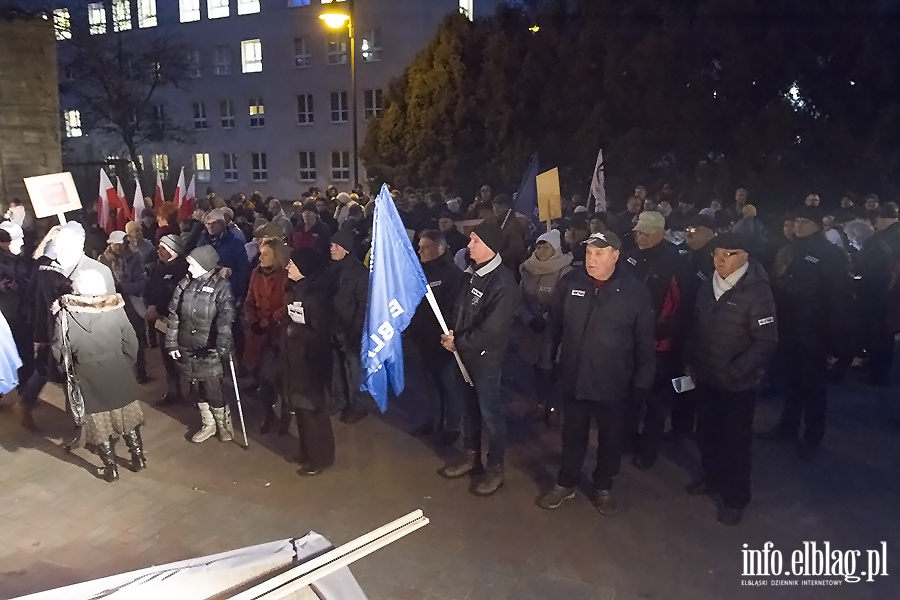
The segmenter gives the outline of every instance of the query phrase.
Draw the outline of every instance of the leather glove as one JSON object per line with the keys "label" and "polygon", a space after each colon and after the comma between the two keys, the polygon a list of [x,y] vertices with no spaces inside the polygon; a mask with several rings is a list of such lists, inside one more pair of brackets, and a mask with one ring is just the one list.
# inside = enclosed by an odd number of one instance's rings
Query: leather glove
{"label": "leather glove", "polygon": [[267,334],[267,329],[262,327],[261,323],[257,322],[251,325],[251,331],[256,335],[262,336]]}
{"label": "leather glove", "polygon": [[545,319],[541,316],[536,316],[529,321],[529,326],[534,332],[538,333],[542,333],[546,329],[547,323]]}

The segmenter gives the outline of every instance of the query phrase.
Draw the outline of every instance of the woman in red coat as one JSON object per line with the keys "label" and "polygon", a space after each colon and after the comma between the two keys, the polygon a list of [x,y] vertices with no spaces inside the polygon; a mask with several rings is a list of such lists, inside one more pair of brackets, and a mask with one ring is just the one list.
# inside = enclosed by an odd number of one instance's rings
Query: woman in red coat
{"label": "woman in red coat", "polygon": [[287,280],[286,265],[289,259],[287,248],[282,242],[273,238],[264,238],[260,242],[259,266],[253,271],[250,279],[249,288],[243,310],[244,324],[246,338],[242,362],[247,371],[254,374],[259,384],[259,398],[264,403],[265,411],[260,433],[265,433],[270,429],[275,417],[273,409],[275,398],[272,367],[275,356],[274,346],[277,341],[278,327],[287,315],[285,295],[285,285]]}

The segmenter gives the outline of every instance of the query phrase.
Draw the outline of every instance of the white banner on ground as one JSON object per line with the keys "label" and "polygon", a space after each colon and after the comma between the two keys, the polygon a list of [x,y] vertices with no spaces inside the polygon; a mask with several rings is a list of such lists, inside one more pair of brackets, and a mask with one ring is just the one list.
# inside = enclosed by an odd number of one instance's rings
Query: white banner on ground
{"label": "white banner on ground", "polygon": [[[333,545],[320,535],[312,532],[301,538],[292,538],[239,549],[214,555],[182,561],[103,578],[21,597],[14,600],[91,600],[100,598],[112,600],[157,600],[161,598],[184,600],[203,600],[214,597],[230,597],[230,592],[246,588],[285,570],[308,561],[331,549]],[[366,596],[346,566],[317,580],[309,585],[312,596],[326,600],[366,600]]]}

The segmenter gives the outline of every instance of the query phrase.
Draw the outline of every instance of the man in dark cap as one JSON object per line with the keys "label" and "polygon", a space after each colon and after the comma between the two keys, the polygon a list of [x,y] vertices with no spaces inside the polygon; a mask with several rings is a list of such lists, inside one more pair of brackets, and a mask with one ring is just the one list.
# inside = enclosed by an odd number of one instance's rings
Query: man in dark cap
{"label": "man in dark cap", "polygon": [[780,421],[775,428],[759,435],[761,439],[780,441],[797,441],[802,419],[806,427],[798,451],[802,458],[811,458],[820,446],[825,430],[827,360],[830,355],[844,359],[849,351],[850,334],[847,316],[850,308],[851,285],[847,255],[826,239],[822,227],[823,211],[815,206],[804,206],[795,213],[794,227],[795,241],[781,249],[775,261],[772,284],[778,312],[780,349],[785,356],[791,357],[791,368],[785,372],[785,403]]}
{"label": "man in dark cap", "polygon": [[455,256],[458,251],[466,247],[468,240],[458,228],[457,223],[459,216],[455,213],[449,210],[445,210],[440,215],[438,221],[438,225],[446,243],[451,256]]}
{"label": "man in dark cap", "polygon": [[361,341],[365,318],[368,295],[368,273],[365,267],[354,254],[354,238],[352,230],[344,229],[332,235],[330,249],[332,262],[331,273],[331,288],[334,312],[332,335],[335,355],[335,366],[332,390],[333,409],[340,410],[342,422],[351,424],[359,421],[368,415],[360,387],[360,363]]}
{"label": "man in dark cap", "polygon": [[538,507],[552,510],[573,497],[582,477],[582,466],[587,452],[592,421],[598,426],[598,444],[596,465],[593,475],[594,490],[592,503],[600,514],[611,515],[617,511],[617,504],[611,493],[614,477],[619,470],[624,438],[626,404],[645,401],[653,384],[655,365],[655,318],[648,289],[640,281],[618,263],[622,243],[614,232],[592,234],[587,240],[585,269],[574,269],[556,285],[548,327],[552,348],[560,348],[560,377],[564,393],[561,467],[554,488],[537,500]]}
{"label": "man in dark cap", "polygon": [[777,347],[778,339],[774,302],[765,271],[757,262],[749,260],[747,241],[732,233],[724,233],[712,241],[715,273],[699,289],[693,315],[687,353],[688,372],[696,388],[698,418],[697,435],[703,470],[702,476],[687,486],[686,491],[691,495],[719,495],[718,522],[735,526],[742,518],[743,510],[750,501],[752,429],[756,391],[762,370]]}
{"label": "man in dark cap", "polygon": [[471,491],[477,496],[490,496],[503,485],[504,458],[506,443],[506,426],[500,394],[501,368],[511,329],[518,297],[518,290],[513,276],[501,263],[500,251],[505,243],[502,231],[498,225],[488,221],[477,225],[470,235],[468,247],[471,260],[474,264],[466,270],[467,277],[456,302],[450,324],[452,330],[440,340],[446,350],[459,352],[475,386],[467,390],[464,409],[463,426],[465,455],[461,461],[448,464],[438,472],[448,479],[459,478],[482,468],[482,427],[487,429],[488,447],[486,475]]}

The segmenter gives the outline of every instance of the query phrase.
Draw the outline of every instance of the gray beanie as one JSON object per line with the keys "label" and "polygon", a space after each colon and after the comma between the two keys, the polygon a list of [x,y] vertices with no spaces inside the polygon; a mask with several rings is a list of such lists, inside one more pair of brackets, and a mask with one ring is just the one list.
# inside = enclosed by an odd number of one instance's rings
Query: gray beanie
{"label": "gray beanie", "polygon": [[207,245],[196,248],[188,256],[196,262],[207,271],[215,269],[219,261],[219,256],[215,249],[211,246]]}

